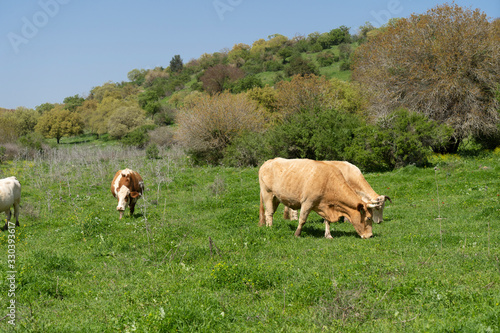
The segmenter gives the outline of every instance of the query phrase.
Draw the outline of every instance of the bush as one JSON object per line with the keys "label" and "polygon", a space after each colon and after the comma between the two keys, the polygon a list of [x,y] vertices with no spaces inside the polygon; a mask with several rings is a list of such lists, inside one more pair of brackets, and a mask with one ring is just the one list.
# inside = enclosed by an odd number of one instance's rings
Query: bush
{"label": "bush", "polygon": [[4,160],[6,153],[7,149],[5,147],[1,146],[0,147],[0,164],[2,164]]}
{"label": "bush", "polygon": [[355,131],[351,146],[346,147],[345,157],[362,169],[367,171],[386,170],[401,167],[412,164],[423,166],[428,163],[428,158],[432,153],[432,147],[438,147],[445,144],[451,134],[452,129],[445,125],[441,125],[421,114],[404,109],[400,109],[379,120],[376,126],[366,126]]}
{"label": "bush", "polygon": [[222,162],[224,165],[234,167],[247,167],[245,166],[255,167],[267,160],[274,157],[273,155],[266,135],[257,135],[251,132],[249,132],[237,138],[225,149]]}
{"label": "bush", "polygon": [[304,109],[300,112],[291,115],[280,125],[270,130],[268,137],[268,145],[271,147],[272,155],[290,158],[308,158],[318,160],[340,160],[344,159],[344,149],[350,145],[355,129],[359,127],[363,124],[358,116],[331,108],[317,108]]}
{"label": "bush", "polygon": [[263,125],[262,111],[256,102],[247,98],[246,94],[241,94],[235,95],[226,92],[212,96],[202,95],[187,105],[179,112],[177,133],[179,142],[187,149],[197,162],[206,162],[217,165],[223,156],[223,150],[237,137],[246,131],[253,132],[259,131]]}
{"label": "bush", "polygon": [[159,154],[159,150],[156,144],[155,143],[151,143],[147,146],[146,151],[146,157],[149,159],[158,159],[160,158]]}
{"label": "bush", "polygon": [[303,76],[308,75],[319,75],[319,71],[317,67],[310,61],[301,57],[302,56],[298,55],[292,57],[289,64],[285,66],[285,69],[284,69],[286,76],[290,77],[295,75],[299,75]]}
{"label": "bush", "polygon": [[148,134],[150,142],[155,144],[161,147],[171,147],[174,143],[174,136],[173,131],[171,127],[162,126],[149,131]]}
{"label": "bush", "polygon": [[341,71],[347,71],[351,69],[351,64],[350,60],[344,60],[340,65],[340,67],[339,67]]}
{"label": "bush", "polygon": [[43,151],[43,146],[46,142],[44,136],[37,132],[33,132],[19,138],[19,143],[24,146],[28,148],[34,149],[39,151]]}
{"label": "bush", "polygon": [[149,141],[148,131],[153,129],[156,127],[153,125],[146,125],[137,128],[134,130],[125,135],[121,140],[121,142],[125,145],[130,146],[134,146],[138,148],[144,148]]}
{"label": "bush", "polygon": [[328,52],[324,52],[322,53],[321,53],[317,56],[317,60],[320,66],[323,67],[332,65],[335,59],[334,55],[332,53]]}

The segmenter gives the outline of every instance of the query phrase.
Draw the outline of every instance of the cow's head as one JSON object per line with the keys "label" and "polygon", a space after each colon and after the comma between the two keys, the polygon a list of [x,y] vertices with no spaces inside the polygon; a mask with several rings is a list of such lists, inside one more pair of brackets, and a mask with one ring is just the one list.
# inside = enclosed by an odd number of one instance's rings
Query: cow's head
{"label": "cow's head", "polygon": [[385,201],[388,200],[392,203],[392,201],[389,197],[384,195],[380,195],[380,196],[374,199],[370,200],[369,204],[373,205],[372,212],[372,218],[373,222],[378,223],[384,222],[383,221],[383,212],[385,205]]}
{"label": "cow's head", "polygon": [[362,239],[367,239],[373,236],[372,228],[373,216],[375,209],[380,209],[382,203],[359,203],[356,210],[357,212],[350,220],[356,231]]}

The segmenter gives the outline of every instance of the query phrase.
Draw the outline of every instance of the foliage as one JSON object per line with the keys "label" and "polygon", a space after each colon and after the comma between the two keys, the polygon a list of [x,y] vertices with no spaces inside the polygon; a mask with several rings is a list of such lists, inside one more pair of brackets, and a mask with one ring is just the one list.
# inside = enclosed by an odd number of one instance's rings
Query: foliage
{"label": "foliage", "polygon": [[77,107],[81,106],[85,100],[86,99],[78,95],[73,95],[75,96],[72,96],[64,98],[63,102],[64,104],[64,108],[69,110],[73,112],[74,111],[78,108]]}
{"label": "foliage", "polygon": [[173,72],[179,72],[183,70],[183,62],[180,56],[181,55],[174,55],[170,62],[170,71]]}
{"label": "foliage", "polygon": [[367,125],[356,130],[353,137],[352,144],[345,149],[345,158],[351,161],[364,170],[370,171],[389,170],[409,165],[424,166],[428,164],[428,160],[432,153],[432,147],[439,147],[445,144],[452,131],[449,127],[430,120],[424,115],[404,109],[398,109],[387,116],[379,119],[376,126]]}
{"label": "foliage", "polygon": [[154,143],[158,146],[163,147],[171,147],[174,143],[174,131],[172,127],[162,126],[161,126],[149,131],[148,132],[148,136],[151,143]]}
{"label": "foliage", "polygon": [[269,140],[269,134],[268,132],[258,135],[253,132],[246,132],[234,139],[228,147],[224,150],[223,155],[222,164],[226,166],[239,167],[254,167],[258,166],[267,160],[275,157],[271,140]]}
{"label": "foliage", "polygon": [[303,109],[299,112],[289,115],[283,123],[271,129],[269,134],[268,143],[272,150],[275,156],[279,156],[287,158],[307,158],[317,160],[344,160],[344,151],[351,143],[355,129],[359,127],[362,123],[358,116],[331,108],[312,107]]}
{"label": "foliage", "polygon": [[14,110],[10,110],[0,111],[0,142],[15,142],[18,137],[26,135],[33,132],[38,120],[39,116],[38,112],[34,110],[23,107],[19,107]]}
{"label": "foliage", "polygon": [[441,123],[449,124],[454,130],[453,136],[458,140],[474,135],[489,135],[497,132],[500,119],[498,111],[500,103],[493,97],[500,74],[500,35],[495,28],[495,23],[489,21],[486,15],[478,10],[465,9],[455,4],[445,4],[436,7],[423,14],[400,19],[390,24],[363,44],[356,50],[353,65],[353,79],[362,83],[372,95],[372,112],[380,117],[399,107],[404,107],[421,113]]}
{"label": "foliage", "polygon": [[157,145],[155,144],[157,143],[151,143],[147,146],[146,151],[146,158],[151,159],[158,159],[160,158],[159,154],[159,150]]}
{"label": "foliage", "polygon": [[0,164],[2,164],[5,158],[6,152],[7,151],[6,147],[2,146],[0,146]]}
{"label": "foliage", "polygon": [[259,78],[254,75],[249,75],[235,82],[232,86],[230,90],[234,93],[241,93],[256,87],[261,88],[264,86],[262,82]]}
{"label": "foliage", "polygon": [[153,125],[144,125],[135,128],[124,135],[121,139],[121,143],[127,146],[131,146],[142,149],[148,144],[149,140],[148,131],[152,130],[156,127]]}
{"label": "foliage", "polygon": [[51,103],[44,103],[40,105],[35,107],[35,109],[40,115],[48,111],[49,111],[55,107],[55,105]]}
{"label": "foliage", "polygon": [[177,121],[178,125],[177,136],[179,142],[199,160],[211,163],[217,163],[222,157],[222,153],[225,147],[229,145],[234,139],[245,131],[258,132],[262,127],[262,111],[258,108],[257,103],[247,98],[245,94],[234,95],[226,92],[227,93],[217,94],[212,96],[202,95],[183,108],[179,113]]}
{"label": "foliage", "polygon": [[244,77],[244,71],[239,68],[228,65],[219,64],[206,69],[204,73],[200,78],[200,79],[203,84],[203,89],[212,95],[223,92],[225,90],[229,89],[231,84],[240,79]]}
{"label": "foliage", "polygon": [[293,77],[291,81],[281,81],[276,86],[276,109],[281,117],[285,117],[289,114],[300,112],[303,109],[311,110],[316,108],[323,109],[333,108],[354,113],[363,111],[364,107],[364,101],[357,87],[349,83],[334,79],[328,80],[324,77],[320,77],[311,75]]}
{"label": "foliage", "polygon": [[319,71],[315,64],[309,60],[305,59],[301,55],[297,55],[291,57],[289,64],[286,65],[284,71],[287,76],[290,77],[297,75],[305,76],[308,75],[319,75]]}
{"label": "foliage", "polygon": [[134,69],[129,72],[128,71],[127,77],[132,83],[139,86],[143,84],[145,79],[145,75],[147,74],[147,71],[143,69],[139,70],[140,69]]}
{"label": "foliage", "polygon": [[19,143],[24,146],[38,151],[42,151],[43,149],[43,145],[45,144],[45,140],[43,136],[39,133],[35,132],[31,132],[19,138]]}
{"label": "foliage", "polygon": [[112,114],[109,118],[107,126],[109,135],[116,139],[120,139],[135,129],[145,124],[146,124],[145,114],[143,110],[136,106],[121,106],[112,112]]}
{"label": "foliage", "polygon": [[146,111],[147,114],[153,117],[159,112],[161,108],[160,99],[164,97],[164,93],[159,89],[148,89],[140,94],[139,94],[138,98],[138,102],[142,109]]}
{"label": "foliage", "polygon": [[58,144],[60,143],[60,139],[65,136],[71,136],[83,133],[83,128],[84,124],[81,116],[77,113],[64,109],[63,105],[58,105],[41,115],[34,129],[45,137],[48,138],[55,138]]}

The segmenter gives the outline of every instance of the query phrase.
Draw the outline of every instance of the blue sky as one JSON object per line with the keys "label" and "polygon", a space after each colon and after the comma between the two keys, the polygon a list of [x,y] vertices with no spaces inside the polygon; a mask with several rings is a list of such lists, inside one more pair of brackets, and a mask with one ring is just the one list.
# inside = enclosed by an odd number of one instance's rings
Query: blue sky
{"label": "blue sky", "polygon": [[[255,40],[279,33],[291,38],[297,34],[307,35],[316,31],[323,33],[343,25],[351,28],[351,33],[355,33],[358,27],[368,21],[377,27],[394,17],[406,17],[414,13],[422,13],[444,2],[425,0],[352,0],[348,1],[320,0],[295,1],[233,0],[142,1],[120,0],[21,0],[17,1],[1,1],[0,9],[0,107],[11,108],[22,106],[32,108],[45,102],[61,103],[65,97],[76,95],[86,96],[92,88],[109,81],[118,82],[127,81],[127,73],[134,68],[147,69],[159,66],[167,67],[173,56],[179,54],[185,63],[205,53],[213,53],[240,43],[252,44]],[[500,17],[500,0],[455,0],[456,4],[473,9],[478,8],[492,18]]]}

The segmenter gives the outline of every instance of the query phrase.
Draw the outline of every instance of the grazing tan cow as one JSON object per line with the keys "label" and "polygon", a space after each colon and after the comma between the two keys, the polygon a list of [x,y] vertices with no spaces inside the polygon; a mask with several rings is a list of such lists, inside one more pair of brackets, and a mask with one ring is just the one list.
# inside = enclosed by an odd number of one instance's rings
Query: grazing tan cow
{"label": "grazing tan cow", "polygon": [[325,219],[325,238],[332,238],[330,231],[330,222],[336,222],[342,216],[347,217],[361,238],[370,238],[372,234],[372,210],[381,204],[365,203],[362,199],[347,183],[341,172],[337,167],[324,162],[305,159],[291,159],[275,158],[264,163],[259,170],[260,196],[260,216],[259,225],[272,226],[273,216],[280,202],[293,209],[300,209],[299,224],[294,236],[300,236],[302,228],[310,212],[314,211]]}
{"label": "grazing tan cow", "polygon": [[130,215],[132,216],[134,212],[136,201],[142,196],[144,189],[144,185],[142,177],[136,172],[132,170],[127,168],[127,169],[117,171],[115,175],[111,184],[111,191],[114,197],[118,199],[118,204],[116,209],[120,212],[120,220],[123,216],[123,214],[128,204],[130,207]]}
{"label": "grazing tan cow", "polygon": [[18,220],[21,195],[21,185],[16,177],[12,176],[4,179],[0,179],[0,212],[5,212],[7,217],[5,225],[2,229],[3,231],[7,230],[10,223],[11,215],[11,207],[14,206],[14,214],[16,221],[16,226],[20,225]]}
{"label": "grazing tan cow", "polygon": [[[372,220],[376,223],[380,223],[383,222],[383,212],[386,200],[393,201],[387,196],[377,194],[366,180],[358,167],[346,161],[324,161],[335,166],[342,172],[342,173],[348,184],[355,190],[358,195],[360,195],[365,203],[382,204],[374,208]],[[298,220],[297,212],[286,207],[285,206],[284,215],[284,219]]]}

